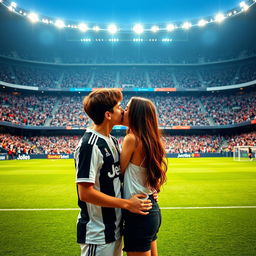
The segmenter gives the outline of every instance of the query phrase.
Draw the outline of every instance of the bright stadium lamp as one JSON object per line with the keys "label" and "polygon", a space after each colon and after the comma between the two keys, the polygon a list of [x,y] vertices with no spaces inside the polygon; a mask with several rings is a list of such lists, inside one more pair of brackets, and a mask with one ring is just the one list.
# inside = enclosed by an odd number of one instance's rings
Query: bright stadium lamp
{"label": "bright stadium lamp", "polygon": [[65,27],[65,23],[61,20],[57,20],[55,21],[55,25],[57,28],[61,28],[60,29]]}
{"label": "bright stadium lamp", "polygon": [[186,30],[190,29],[192,25],[190,22],[185,22],[182,24],[182,28]]}
{"label": "bright stadium lamp", "polygon": [[17,7],[17,3],[15,2],[11,2],[11,3],[10,7],[11,5],[14,9],[15,8]]}
{"label": "bright stadium lamp", "polygon": [[243,1],[241,2],[240,3],[240,7],[241,7],[243,11],[247,11],[249,8],[249,6]]}
{"label": "bright stadium lamp", "polygon": [[217,14],[215,17],[215,21],[219,23],[221,23],[225,18],[225,16],[221,13]]}
{"label": "bright stadium lamp", "polygon": [[159,31],[159,27],[155,25],[151,27],[151,30],[154,34],[155,33]]}
{"label": "bright stadium lamp", "polygon": [[31,13],[27,16],[31,22],[34,23],[39,21],[39,18],[37,14],[35,13]]}
{"label": "bright stadium lamp", "polygon": [[97,32],[100,30],[100,27],[98,26],[94,26],[93,29],[96,33]]}
{"label": "bright stadium lamp", "polygon": [[81,32],[85,32],[88,31],[89,28],[88,28],[87,24],[82,23],[78,25],[78,27]]}
{"label": "bright stadium lamp", "polygon": [[202,19],[198,22],[198,26],[202,27],[205,26],[208,22],[206,20]]}
{"label": "bright stadium lamp", "polygon": [[169,24],[166,26],[166,30],[169,32],[173,31],[174,29],[175,31],[175,25],[171,24]]}
{"label": "bright stadium lamp", "polygon": [[107,29],[110,34],[114,34],[117,33],[118,29],[116,25],[114,24],[110,24]]}
{"label": "bright stadium lamp", "polygon": [[137,24],[133,27],[133,31],[138,34],[142,34],[144,31],[144,29],[142,25],[141,24]]}

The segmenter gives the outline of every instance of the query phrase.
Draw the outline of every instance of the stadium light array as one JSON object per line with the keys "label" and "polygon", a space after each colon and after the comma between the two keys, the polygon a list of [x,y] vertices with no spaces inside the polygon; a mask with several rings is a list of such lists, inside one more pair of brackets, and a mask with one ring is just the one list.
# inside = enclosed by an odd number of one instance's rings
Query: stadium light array
{"label": "stadium light array", "polygon": [[97,32],[101,31],[108,32],[113,35],[120,31],[133,32],[136,34],[142,34],[144,31],[148,33],[155,33],[161,31],[171,32],[177,29],[182,29],[187,30],[193,27],[203,27],[210,23],[221,23],[227,18],[235,16],[247,11],[252,6],[256,4],[256,0],[247,0],[241,1],[239,5],[235,8],[226,12],[217,14],[218,15],[196,20],[189,21],[183,22],[175,22],[172,24],[163,25],[165,24],[158,25],[156,24],[149,24],[145,25],[141,24],[137,24],[130,29],[124,28],[119,28],[118,25],[113,24],[107,25],[102,23],[102,26],[94,25],[88,25],[83,23],[79,24],[74,23],[72,24],[65,25],[65,22],[62,20],[55,20],[46,16],[40,15],[41,19],[36,13],[17,7],[17,2],[12,2],[8,0],[0,0],[0,4],[4,5],[10,11],[22,16],[27,16],[29,21],[34,22],[41,22],[45,24],[54,25],[58,28],[78,29],[82,32],[91,31]]}

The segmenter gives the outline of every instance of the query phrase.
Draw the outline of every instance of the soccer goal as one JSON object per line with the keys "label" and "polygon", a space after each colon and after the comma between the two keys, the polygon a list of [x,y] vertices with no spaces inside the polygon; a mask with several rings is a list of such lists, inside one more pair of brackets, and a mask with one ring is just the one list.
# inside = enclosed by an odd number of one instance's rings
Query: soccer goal
{"label": "soccer goal", "polygon": [[[256,154],[256,146],[236,146],[234,147],[233,156],[233,160],[236,161],[251,161],[253,159],[254,161]],[[251,158],[249,153],[251,150]]]}

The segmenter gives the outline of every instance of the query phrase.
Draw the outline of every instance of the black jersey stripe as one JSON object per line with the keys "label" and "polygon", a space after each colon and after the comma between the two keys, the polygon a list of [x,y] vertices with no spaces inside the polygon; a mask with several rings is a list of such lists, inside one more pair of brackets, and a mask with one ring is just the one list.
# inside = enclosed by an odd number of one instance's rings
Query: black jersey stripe
{"label": "black jersey stripe", "polygon": [[[97,144],[103,156],[103,159],[104,163],[100,172],[99,183],[100,181],[100,191],[108,195],[115,197],[115,190],[113,182],[113,181],[114,180],[109,178],[108,173],[113,173],[113,168],[115,167],[114,160],[114,156],[112,155],[107,157],[103,149],[107,149],[109,153],[111,150],[105,140],[101,138],[99,138]],[[115,236],[116,224],[115,226],[116,218],[116,213],[114,208],[108,208],[102,207],[102,215],[103,223],[105,226],[105,231],[104,229],[106,243],[109,243],[115,241]],[[112,159],[110,160],[106,159],[108,158]]]}

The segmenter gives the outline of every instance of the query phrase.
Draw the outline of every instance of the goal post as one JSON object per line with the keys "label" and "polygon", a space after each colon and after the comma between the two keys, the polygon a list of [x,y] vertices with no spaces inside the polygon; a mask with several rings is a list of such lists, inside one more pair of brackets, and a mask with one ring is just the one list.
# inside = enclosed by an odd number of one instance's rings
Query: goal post
{"label": "goal post", "polygon": [[[233,156],[233,160],[236,161],[250,161],[254,159],[255,159],[256,155],[256,146],[236,146],[234,147]],[[250,150],[251,152],[251,158],[250,155]]]}

